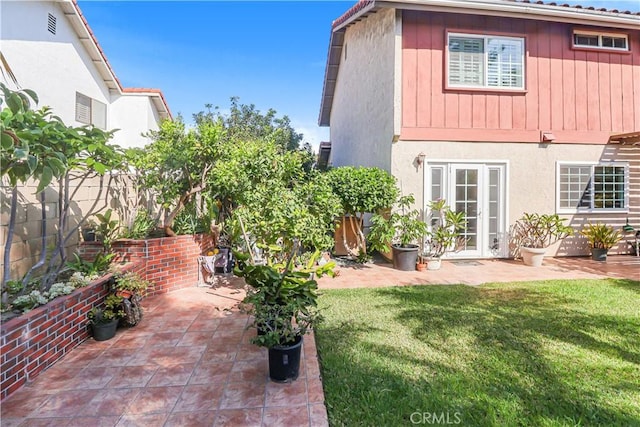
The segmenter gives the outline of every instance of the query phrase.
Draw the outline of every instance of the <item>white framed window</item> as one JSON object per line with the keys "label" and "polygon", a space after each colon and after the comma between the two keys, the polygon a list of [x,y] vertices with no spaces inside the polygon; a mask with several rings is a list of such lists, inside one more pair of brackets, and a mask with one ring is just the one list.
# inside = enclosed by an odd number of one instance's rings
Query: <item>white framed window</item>
{"label": "white framed window", "polygon": [[559,162],[557,166],[557,209],[559,213],[622,211],[628,210],[629,188],[629,168],[627,163],[617,162],[602,164],[598,164],[567,162]]}
{"label": "white framed window", "polygon": [[96,127],[105,130],[106,128],[107,105],[101,102],[80,93],[76,91],[76,121],[81,123],[94,125]]}
{"label": "white framed window", "polygon": [[476,88],[524,90],[525,75],[524,56],[524,38],[514,37],[448,33],[448,51],[447,70],[448,86],[456,88]]}
{"label": "white framed window", "polygon": [[624,34],[604,33],[576,30],[573,33],[573,48],[584,48],[599,49],[623,51],[629,51],[629,45],[628,36]]}

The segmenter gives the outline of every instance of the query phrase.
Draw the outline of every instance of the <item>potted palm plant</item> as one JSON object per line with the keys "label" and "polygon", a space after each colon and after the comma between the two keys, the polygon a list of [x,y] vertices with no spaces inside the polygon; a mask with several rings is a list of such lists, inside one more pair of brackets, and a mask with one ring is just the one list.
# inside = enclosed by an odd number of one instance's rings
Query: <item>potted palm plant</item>
{"label": "potted palm plant", "polygon": [[537,267],[541,265],[547,248],[552,244],[573,234],[573,228],[563,223],[566,219],[560,217],[556,214],[551,215],[547,214],[529,213],[524,213],[522,217],[515,223],[512,229],[512,234],[515,244],[519,246],[521,256],[525,265]]}
{"label": "potted palm plant", "polygon": [[455,250],[461,246],[465,240],[461,233],[464,230],[466,222],[464,212],[453,212],[447,204],[445,199],[440,199],[435,201],[430,202],[429,207],[432,217],[431,230],[427,232],[422,256],[427,259],[427,269],[432,270],[436,270],[440,268],[441,262],[441,258],[446,252]]}
{"label": "potted palm plant", "polygon": [[243,310],[252,316],[252,325],[258,330],[258,334],[252,339],[252,343],[268,348],[269,366],[269,377],[276,382],[286,382],[295,380],[298,376],[303,336],[322,318],[317,311],[317,282],[315,278],[326,274],[333,275],[334,262],[329,262],[317,267],[316,261],[320,255],[319,251],[311,258],[305,268],[297,270],[293,268],[294,255],[297,251],[297,245],[294,244],[294,249],[284,264],[251,265],[247,263],[250,255],[236,254],[239,261],[234,273],[243,278],[250,287],[243,301]]}
{"label": "potted palm plant", "polygon": [[595,224],[590,223],[581,230],[581,234],[586,237],[591,248],[592,256],[593,260],[603,262],[607,260],[608,249],[609,250],[620,241],[622,237],[620,231],[616,230],[611,226],[599,223]]}
{"label": "potted palm plant", "polygon": [[420,247],[419,244],[427,231],[426,223],[422,222],[420,211],[410,208],[415,202],[413,195],[401,196],[396,203],[397,209],[387,218],[377,214],[372,217],[369,239],[372,248],[381,252],[388,251],[389,241],[391,241],[394,268],[405,271],[415,271]]}

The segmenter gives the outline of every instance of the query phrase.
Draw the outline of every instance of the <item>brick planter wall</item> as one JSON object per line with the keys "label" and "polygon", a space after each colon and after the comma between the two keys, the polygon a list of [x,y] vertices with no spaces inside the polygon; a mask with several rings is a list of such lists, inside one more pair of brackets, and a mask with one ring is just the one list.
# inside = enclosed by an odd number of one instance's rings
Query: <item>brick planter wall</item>
{"label": "brick planter wall", "polygon": [[181,235],[181,236],[157,238],[142,240],[132,240],[126,239],[118,240],[112,243],[112,249],[117,255],[117,260],[141,263],[140,273],[143,278],[154,283],[154,287],[147,290],[149,296],[167,293],[176,290],[197,285],[199,268],[197,258],[208,250],[214,247],[211,235]]}
{"label": "brick planter wall", "polygon": [[[92,308],[101,304],[109,291],[108,283],[112,275],[106,275],[85,287],[76,290],[71,294],[57,298],[45,305],[36,308],[19,317],[14,318],[2,323],[0,330],[1,378],[0,399],[4,399],[19,388],[26,382],[32,380],[42,371],[50,366],[89,337],[87,314]],[[123,270],[138,269],[132,264],[126,266]]]}
{"label": "brick planter wall", "polygon": [[[19,317],[11,319],[1,325],[0,340],[1,380],[0,399],[4,399],[58,360],[89,337],[89,330],[87,326],[87,313],[94,307],[101,304],[110,290],[106,284],[112,275],[108,275],[66,296],[60,297]],[[120,240],[112,243],[112,249],[117,255],[115,261],[128,262],[122,271],[135,271],[144,279],[153,282],[154,286],[148,289],[148,296],[162,294],[182,288],[196,286],[198,279],[198,256],[214,247],[211,235],[188,235],[144,240]],[[92,260],[102,249],[102,244],[94,242],[82,242],[78,250],[83,259]]]}

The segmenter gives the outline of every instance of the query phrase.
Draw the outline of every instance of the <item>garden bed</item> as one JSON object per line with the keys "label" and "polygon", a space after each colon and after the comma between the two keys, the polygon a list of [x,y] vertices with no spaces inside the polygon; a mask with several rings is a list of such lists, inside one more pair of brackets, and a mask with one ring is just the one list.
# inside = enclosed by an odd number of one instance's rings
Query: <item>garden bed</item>
{"label": "garden bed", "polygon": [[[90,336],[87,324],[87,313],[95,306],[100,305],[109,292],[107,284],[113,276],[109,274],[70,294],[57,298],[18,317],[3,322],[0,336],[2,365],[0,398],[3,399],[19,388],[26,382],[32,380],[42,371],[50,366]],[[154,286],[146,290],[148,296],[164,294],[175,290],[198,285],[198,257],[214,244],[209,235],[184,235],[141,240],[124,239],[113,242],[112,249],[117,255],[116,261],[125,263],[122,271],[135,271],[145,280],[153,282]],[[86,259],[92,259],[102,247],[98,242],[81,243],[79,253]]]}
{"label": "garden bed", "polygon": [[[71,294],[59,297],[20,316],[2,323],[0,332],[1,376],[0,398],[4,399],[28,381],[33,380],[40,372],[49,367],[89,337],[87,314],[93,307],[100,305],[109,292],[109,283],[114,275],[108,274],[75,291]],[[139,271],[141,265],[137,263],[129,263],[122,267],[122,271]]]}

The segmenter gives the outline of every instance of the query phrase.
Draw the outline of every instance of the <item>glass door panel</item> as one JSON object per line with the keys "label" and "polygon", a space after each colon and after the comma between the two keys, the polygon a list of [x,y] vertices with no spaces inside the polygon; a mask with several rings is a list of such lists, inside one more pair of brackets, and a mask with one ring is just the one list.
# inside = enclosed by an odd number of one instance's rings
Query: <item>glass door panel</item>
{"label": "glass door panel", "polygon": [[452,170],[454,199],[451,207],[458,212],[465,212],[466,228],[462,234],[465,243],[462,249],[458,254],[464,256],[477,256],[481,255],[482,241],[482,229],[480,201],[481,189],[481,165],[453,165]]}

